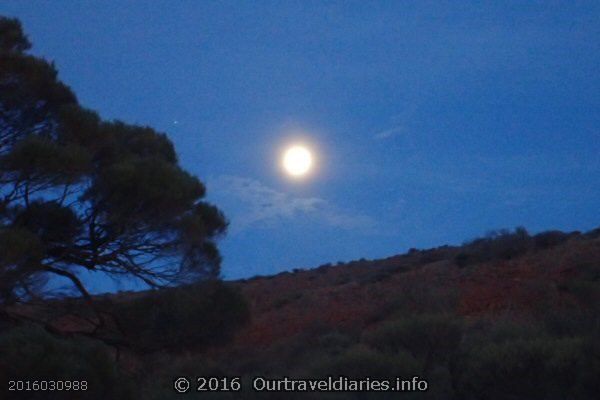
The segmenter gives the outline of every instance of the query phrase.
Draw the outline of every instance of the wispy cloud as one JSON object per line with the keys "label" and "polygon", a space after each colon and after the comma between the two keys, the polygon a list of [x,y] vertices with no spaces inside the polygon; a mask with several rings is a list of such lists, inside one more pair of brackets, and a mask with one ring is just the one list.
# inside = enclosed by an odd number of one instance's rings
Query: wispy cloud
{"label": "wispy cloud", "polygon": [[393,128],[384,130],[375,134],[374,137],[376,139],[386,139],[395,136],[399,134],[403,131],[403,127],[395,127]]}
{"label": "wispy cloud", "polygon": [[411,95],[405,100],[403,105],[401,105],[400,110],[395,114],[390,116],[387,122],[388,128],[380,131],[374,134],[373,137],[378,140],[383,140],[401,135],[405,137],[410,136],[411,130],[411,122],[422,104],[425,102],[425,96],[422,90],[418,90],[417,93]]}
{"label": "wispy cloud", "polygon": [[298,197],[274,189],[254,179],[235,176],[222,176],[211,182],[211,192],[225,195],[239,203],[237,208],[241,211],[232,216],[232,233],[240,231],[259,224],[263,226],[273,226],[294,218],[311,217],[318,223],[333,227],[344,229],[361,230],[365,232],[373,231],[376,225],[375,220],[369,216],[355,213],[344,212],[320,197]]}

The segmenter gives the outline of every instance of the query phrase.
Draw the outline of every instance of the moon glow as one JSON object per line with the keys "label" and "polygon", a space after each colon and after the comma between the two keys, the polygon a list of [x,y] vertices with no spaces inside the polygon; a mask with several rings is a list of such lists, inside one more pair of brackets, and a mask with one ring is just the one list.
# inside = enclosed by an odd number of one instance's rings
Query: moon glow
{"label": "moon glow", "polygon": [[294,177],[300,177],[308,173],[313,163],[313,158],[311,153],[305,146],[296,145],[287,149],[284,153],[282,163],[285,170],[288,174]]}

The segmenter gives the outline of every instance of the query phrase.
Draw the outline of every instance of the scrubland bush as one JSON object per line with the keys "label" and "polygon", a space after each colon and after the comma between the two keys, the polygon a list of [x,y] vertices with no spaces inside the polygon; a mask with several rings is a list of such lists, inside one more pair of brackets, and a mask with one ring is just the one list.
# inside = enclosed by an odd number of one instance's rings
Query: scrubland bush
{"label": "scrubland bush", "polygon": [[533,237],[534,246],[536,250],[540,250],[550,248],[558,245],[564,242],[569,238],[569,234],[559,231],[547,231],[538,234]]}
{"label": "scrubland bush", "polygon": [[532,248],[532,239],[525,228],[519,227],[512,232],[504,229],[490,232],[483,238],[479,238],[465,244],[460,252],[455,257],[455,261],[458,266],[463,267],[470,264],[475,264],[493,260],[508,260],[524,254]]}
{"label": "scrubland bush", "polygon": [[570,303],[549,308],[540,313],[540,318],[544,322],[546,331],[553,335],[585,335],[594,334],[600,338],[600,264],[590,263],[579,264],[574,270],[578,273],[562,282],[558,287],[563,297],[567,299]]}
{"label": "scrubland bush", "polygon": [[599,354],[591,354],[584,351],[590,344],[581,338],[541,338],[539,339],[521,339],[496,343],[492,342],[469,349],[461,366],[462,370],[459,384],[460,398],[469,399],[564,399],[568,398],[583,399],[594,399],[599,387],[595,377],[600,376],[600,363],[596,358]]}
{"label": "scrubland bush", "polygon": [[332,264],[330,263],[326,263],[317,267],[316,270],[319,273],[326,273],[328,269],[332,267]]}
{"label": "scrubland bush", "polygon": [[573,295],[581,302],[586,305],[596,306],[600,306],[600,264],[592,263],[584,263],[576,267],[578,275],[565,282],[562,287],[565,290]]}
{"label": "scrubland bush", "polygon": [[389,268],[377,268],[371,271],[370,271],[359,279],[359,283],[362,285],[367,285],[375,283],[384,281],[388,279],[393,275],[395,271]]}
{"label": "scrubland bush", "polygon": [[229,340],[236,330],[248,320],[249,314],[246,302],[237,290],[218,282],[212,282],[186,287],[173,288],[167,291],[158,291],[145,296],[113,305],[113,311],[133,348],[142,351],[170,350],[175,351],[198,349],[210,345],[223,343]]}
{"label": "scrubland bush", "polygon": [[450,313],[454,312],[457,303],[458,295],[456,288],[450,287],[441,287],[424,280],[414,280],[407,283],[403,286],[392,296],[388,300],[381,311],[381,319],[387,318],[391,318],[418,313]]}
{"label": "scrubland bush", "polygon": [[427,264],[445,260],[449,258],[452,251],[446,247],[442,246],[434,249],[423,250],[419,252],[420,254],[418,258],[418,264]]}
{"label": "scrubland bush", "polygon": [[[18,398],[26,398],[30,400],[44,399],[110,399],[121,400],[134,398],[131,381],[117,368],[114,358],[107,347],[99,342],[84,338],[63,338],[55,336],[36,326],[24,326],[12,329],[0,335],[0,379],[3,383],[3,399]],[[46,391],[8,392],[7,387],[9,380],[52,381],[86,381],[88,390],[83,391]]]}
{"label": "scrubland bush", "polygon": [[[179,399],[186,396],[173,391],[173,379],[177,377],[186,377],[192,381],[193,393],[195,390],[195,382],[194,377],[199,376],[213,376],[218,377],[227,375],[222,365],[206,355],[191,355],[187,354],[176,356],[167,353],[154,355],[149,359],[152,361],[148,364],[152,367],[143,371],[143,385],[140,385],[140,392],[138,398],[150,400],[160,400]],[[207,391],[200,396],[203,398],[213,398]],[[227,399],[232,397],[222,394],[215,398]]]}
{"label": "scrubland bush", "polygon": [[260,373],[280,373],[283,371],[290,373],[303,373],[307,366],[312,364],[316,360],[321,360],[326,358],[335,357],[343,353],[358,342],[358,336],[350,334],[349,332],[333,331],[329,327],[317,323],[300,334],[295,335],[279,342],[269,347],[269,349],[261,351],[262,361],[260,366],[261,370]]}
{"label": "scrubland bush", "polygon": [[324,354],[332,356],[336,356],[342,353],[354,344],[355,344],[356,340],[351,336],[337,331],[333,331],[325,334],[321,336],[317,339],[317,349]]}
{"label": "scrubland bush", "polygon": [[455,317],[444,314],[421,314],[407,317],[386,322],[371,332],[364,335],[363,341],[383,353],[392,355],[405,352],[422,361],[424,370],[428,370],[435,363],[445,363],[450,359],[459,347],[463,330],[461,321]]}
{"label": "scrubland bush", "polygon": [[332,357],[324,356],[314,364],[311,370],[313,376],[325,377],[329,375],[336,376],[343,376],[359,378],[368,376],[373,377],[393,377],[413,373],[419,366],[417,361],[408,353],[404,352],[393,355],[385,354],[361,345],[357,345],[336,356]]}
{"label": "scrubland bush", "polygon": [[596,228],[585,233],[585,237],[592,239],[599,238],[600,236],[600,228]]}
{"label": "scrubland bush", "polygon": [[579,236],[578,232],[567,233],[555,230],[542,232],[533,236],[529,235],[525,228],[519,227],[512,231],[504,229],[490,232],[484,237],[473,240],[464,244],[462,248],[454,258],[455,262],[459,267],[463,267],[472,264],[495,260],[506,260],[514,258],[533,250],[537,251],[551,248],[559,245],[565,242],[571,238]]}
{"label": "scrubland bush", "polygon": [[548,334],[545,330],[543,324],[537,321],[519,321],[509,318],[500,319],[492,323],[488,330],[485,333],[484,340],[488,343],[497,343],[499,344],[512,341],[527,340],[548,336]]}

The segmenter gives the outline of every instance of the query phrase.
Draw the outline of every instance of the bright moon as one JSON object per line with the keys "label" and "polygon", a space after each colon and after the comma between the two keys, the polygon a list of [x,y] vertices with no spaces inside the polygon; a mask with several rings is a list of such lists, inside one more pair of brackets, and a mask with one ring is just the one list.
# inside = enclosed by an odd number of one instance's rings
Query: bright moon
{"label": "bright moon", "polygon": [[293,146],[286,150],[283,157],[283,165],[285,169],[290,175],[299,177],[306,174],[310,169],[313,161],[311,152],[306,148],[302,146]]}

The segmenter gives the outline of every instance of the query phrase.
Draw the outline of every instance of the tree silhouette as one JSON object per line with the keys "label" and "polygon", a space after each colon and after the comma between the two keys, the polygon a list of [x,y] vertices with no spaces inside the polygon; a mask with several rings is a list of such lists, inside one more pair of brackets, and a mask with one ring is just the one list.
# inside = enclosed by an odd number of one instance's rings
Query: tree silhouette
{"label": "tree silhouette", "polygon": [[35,287],[46,277],[56,275],[68,279],[84,298],[91,298],[77,274],[83,270],[110,274],[114,277],[136,277],[154,288],[192,280],[219,277],[220,256],[214,241],[225,231],[227,223],[219,209],[203,200],[205,188],[201,182],[180,167],[172,144],[165,135],[147,127],[102,120],[95,112],[82,108],[73,92],[59,80],[53,63],[26,53],[31,46],[18,20],[0,17],[0,302],[7,303],[33,295]]}

